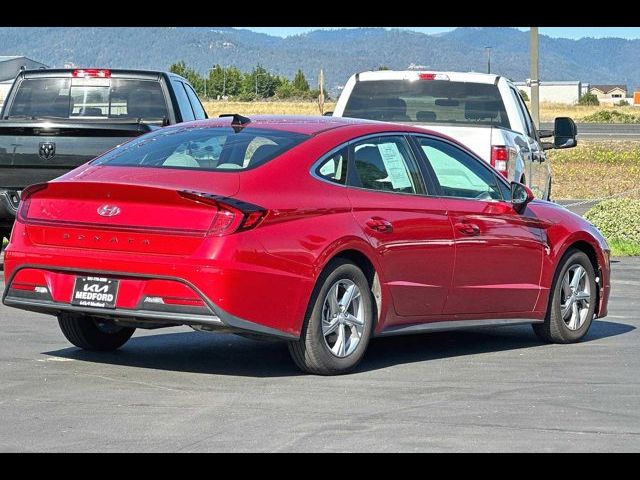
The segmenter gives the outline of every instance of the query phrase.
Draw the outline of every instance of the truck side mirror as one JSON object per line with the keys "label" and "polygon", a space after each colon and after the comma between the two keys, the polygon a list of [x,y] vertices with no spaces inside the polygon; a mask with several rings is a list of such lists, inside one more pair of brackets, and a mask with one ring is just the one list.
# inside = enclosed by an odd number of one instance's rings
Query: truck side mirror
{"label": "truck side mirror", "polygon": [[577,128],[575,123],[570,117],[556,117],[554,124],[554,148],[559,149],[576,147],[577,143]]}

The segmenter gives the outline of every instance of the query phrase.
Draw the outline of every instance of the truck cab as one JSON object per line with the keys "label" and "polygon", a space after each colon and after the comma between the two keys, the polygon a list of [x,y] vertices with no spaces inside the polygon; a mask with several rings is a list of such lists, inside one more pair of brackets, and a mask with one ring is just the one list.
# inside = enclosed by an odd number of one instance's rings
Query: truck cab
{"label": "truck cab", "polygon": [[[556,130],[544,131],[536,128],[527,107],[515,85],[508,79],[499,75],[476,73],[401,71],[382,70],[362,72],[354,75],[349,79],[338,100],[333,116],[361,118],[391,122],[412,124],[445,134],[467,146],[479,157],[489,163],[510,181],[517,181],[529,186],[538,198],[550,200],[552,180],[551,170],[547,161],[546,151],[551,148],[569,148],[576,145],[576,127],[571,119],[564,117],[556,119]],[[548,138],[556,136],[555,142],[543,142],[542,138]]]}

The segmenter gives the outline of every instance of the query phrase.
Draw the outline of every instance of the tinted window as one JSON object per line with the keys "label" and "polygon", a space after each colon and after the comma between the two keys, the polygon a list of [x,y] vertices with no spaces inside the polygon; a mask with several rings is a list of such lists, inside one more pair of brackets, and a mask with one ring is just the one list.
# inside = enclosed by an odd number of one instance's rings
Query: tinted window
{"label": "tinted window", "polygon": [[189,121],[196,120],[190,103],[182,82],[178,81],[172,81],[172,83],[178,104],[182,117],[182,121]]}
{"label": "tinted window", "polygon": [[22,80],[8,116],[26,115],[40,117],[51,117],[72,118],[81,117],[104,118],[141,118],[147,120],[162,120],[168,116],[165,99],[159,81],[110,78],[34,78]]}
{"label": "tinted window", "polygon": [[[308,138],[309,136],[287,132],[248,128],[236,133],[230,128],[185,127],[162,129],[150,134],[142,136],[115,149],[95,160],[94,164],[101,165],[128,166],[164,168],[181,168],[223,170],[241,170],[261,165],[281,154]],[[267,139],[271,143],[260,143],[256,146],[255,139]]]}
{"label": "tinted window", "polygon": [[385,136],[365,140],[355,143],[352,147],[353,164],[360,184],[354,185],[367,189],[403,193],[423,194],[424,192],[417,166],[414,161],[410,152],[410,148],[403,136]]}
{"label": "tinted window", "polygon": [[205,111],[198,97],[192,87],[187,84],[183,84],[191,104],[193,111],[195,115],[195,119],[203,119],[207,118]]}
{"label": "tinted window", "polygon": [[498,89],[496,85],[438,80],[381,80],[381,81],[357,81],[342,116],[377,120],[419,123],[434,123],[476,125],[492,125],[510,128],[505,108]]}
{"label": "tinted window", "polygon": [[479,161],[460,149],[448,143],[425,137],[415,137],[418,143],[425,154],[444,196],[485,200],[502,200],[502,195],[495,175]]}
{"label": "tinted window", "polygon": [[327,159],[319,166],[316,172],[320,177],[335,183],[345,185],[347,178],[347,149],[344,148]]}

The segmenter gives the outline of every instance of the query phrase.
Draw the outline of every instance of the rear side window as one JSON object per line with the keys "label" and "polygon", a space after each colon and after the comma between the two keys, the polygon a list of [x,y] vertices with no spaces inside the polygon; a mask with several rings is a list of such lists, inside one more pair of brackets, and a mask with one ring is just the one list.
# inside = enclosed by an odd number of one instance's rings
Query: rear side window
{"label": "rear side window", "polygon": [[382,80],[378,81],[360,81],[356,83],[345,108],[343,116],[385,121],[438,124],[483,125],[510,127],[503,101],[496,85],[442,80]]}
{"label": "rear side window", "polygon": [[187,84],[183,84],[192,107],[196,120],[206,119],[207,117],[204,109],[197,95],[191,86]]}
{"label": "rear side window", "polygon": [[417,166],[410,152],[410,148],[405,138],[401,136],[384,136],[360,141],[352,145],[352,153],[353,163],[359,183],[353,186],[373,190],[400,193],[421,194],[425,193]]}
{"label": "rear side window", "polygon": [[261,165],[292,148],[309,137],[305,135],[281,131],[247,128],[237,133],[230,128],[190,127],[164,128],[150,134],[142,136],[120,147],[108,152],[94,161],[94,165],[104,165],[159,168],[174,168],[221,171],[244,170]]}
{"label": "rear side window", "polygon": [[23,116],[73,118],[107,118],[111,119],[132,118],[154,121],[160,121],[169,116],[164,96],[159,81],[115,78],[33,78],[23,80],[19,85],[16,96],[8,113],[9,116]]}
{"label": "rear side window", "polygon": [[182,121],[186,122],[195,120],[195,116],[188,97],[182,82],[178,81],[173,81],[172,83],[182,118]]}
{"label": "rear side window", "polygon": [[331,182],[342,185],[346,185],[347,179],[347,149],[346,147],[332,155],[321,164],[316,171],[319,176]]}

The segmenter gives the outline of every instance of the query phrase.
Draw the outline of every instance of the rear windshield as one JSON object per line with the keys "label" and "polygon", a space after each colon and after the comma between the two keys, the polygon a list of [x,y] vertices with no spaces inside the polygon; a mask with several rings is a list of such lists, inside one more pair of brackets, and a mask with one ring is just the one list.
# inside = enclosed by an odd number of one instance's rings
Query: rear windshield
{"label": "rear windshield", "polygon": [[235,134],[232,128],[210,127],[179,127],[169,129],[165,128],[138,138],[105,154],[94,161],[93,165],[131,166],[161,168],[178,168],[208,170],[245,170],[263,164],[290,149],[310,137],[301,134],[263,129],[247,128]]}
{"label": "rear windshield", "polygon": [[112,119],[131,118],[149,120],[161,120],[168,117],[166,102],[159,82],[154,80],[121,79],[117,78],[35,78],[22,80],[10,110],[6,115],[11,116],[55,117],[62,118],[106,118]]}
{"label": "rear windshield", "polygon": [[384,121],[439,124],[488,125],[510,128],[508,118],[498,89],[496,85],[436,80],[383,80],[379,81],[357,81],[342,116]]}

